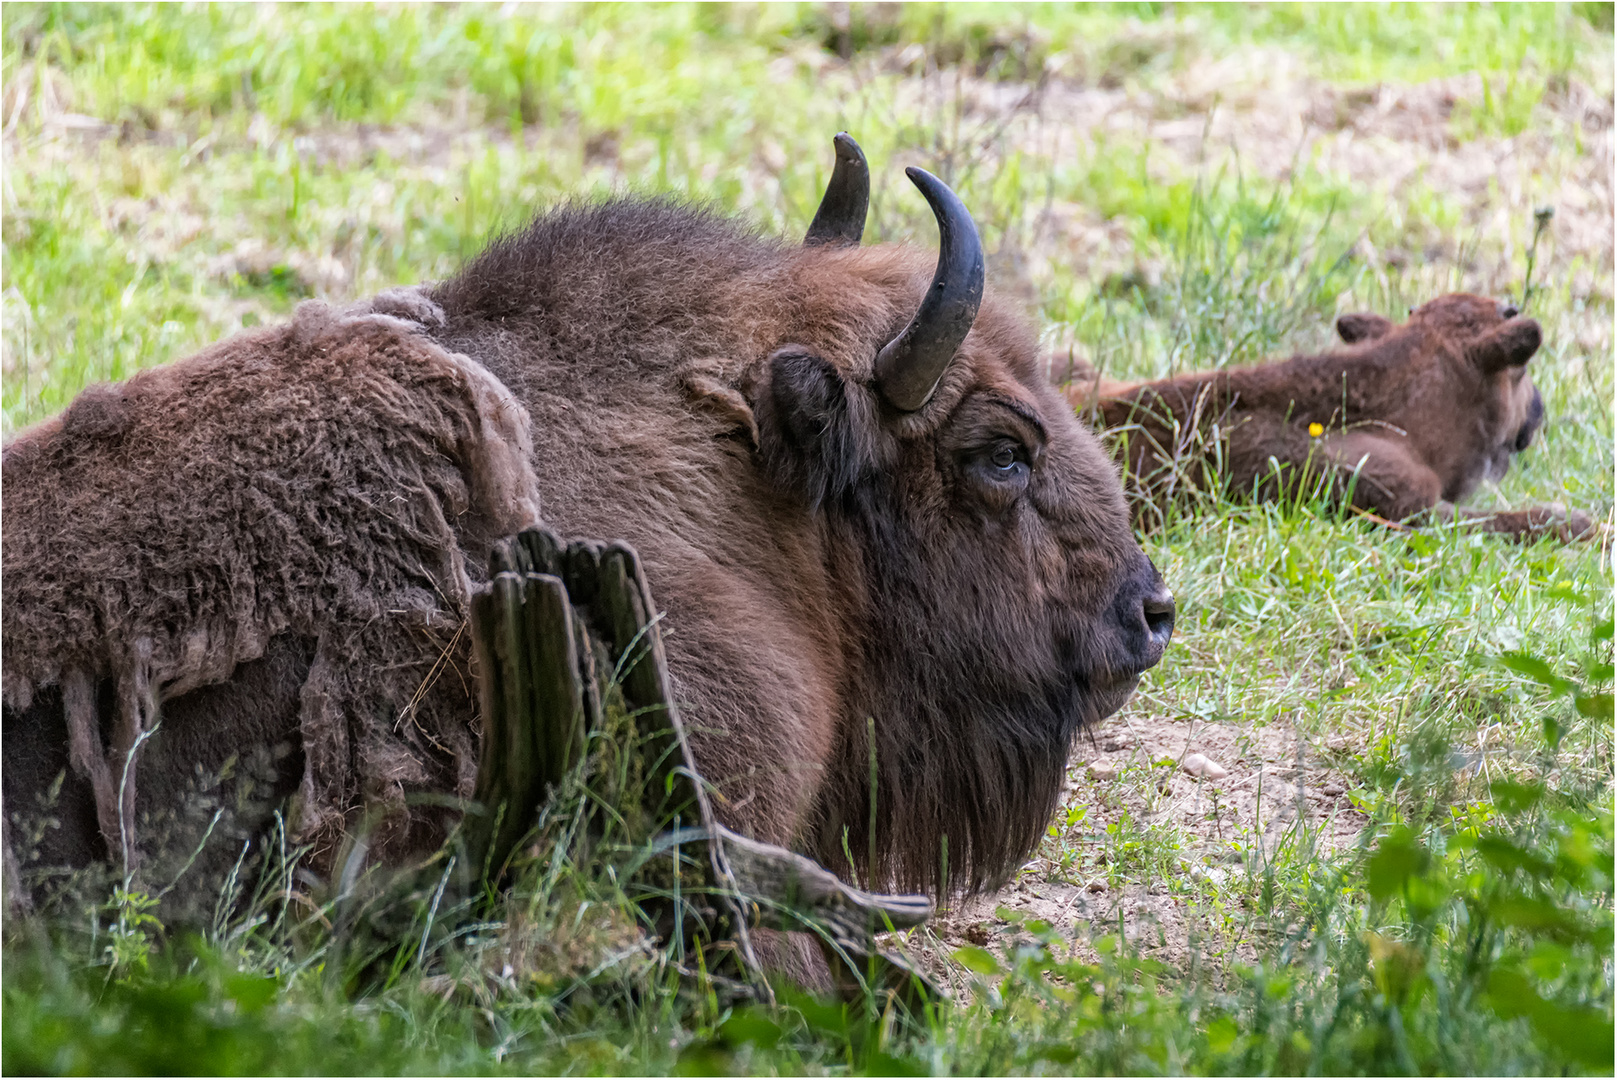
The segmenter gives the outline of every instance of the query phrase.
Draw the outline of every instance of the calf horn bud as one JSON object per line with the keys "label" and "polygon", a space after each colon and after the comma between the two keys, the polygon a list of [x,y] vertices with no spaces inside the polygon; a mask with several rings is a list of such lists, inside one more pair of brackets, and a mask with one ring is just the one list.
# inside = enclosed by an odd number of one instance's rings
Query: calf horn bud
{"label": "calf horn bud", "polygon": [[926,171],[912,166],[905,171],[929,203],[937,219],[940,233],[940,251],[934,278],[915,315],[903,332],[879,351],[875,365],[876,384],[884,398],[898,410],[913,411],[926,403],[974,322],[983,295],[985,272],[983,251],[977,229],[966,207],[949,187]]}
{"label": "calf horn bud", "polygon": [[832,175],[816,214],[805,236],[804,246],[823,244],[853,246],[860,242],[864,229],[869,199],[869,169],[861,148],[845,131],[834,137],[837,158]]}

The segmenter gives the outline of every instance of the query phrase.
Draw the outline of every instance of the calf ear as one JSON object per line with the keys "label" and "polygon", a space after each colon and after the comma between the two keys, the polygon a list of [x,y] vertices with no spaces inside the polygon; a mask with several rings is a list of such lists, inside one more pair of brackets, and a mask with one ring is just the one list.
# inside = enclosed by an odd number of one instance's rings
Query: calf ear
{"label": "calf ear", "polygon": [[752,406],[758,422],[758,446],[763,465],[779,488],[799,492],[813,510],[850,493],[870,471],[874,456],[855,419],[857,409],[843,375],[825,359],[801,346],[789,345],[774,352],[765,363],[764,379],[754,395]]}
{"label": "calf ear", "polygon": [[1464,346],[1467,357],[1485,373],[1490,374],[1512,367],[1525,365],[1541,345],[1541,331],[1538,323],[1531,319],[1512,319],[1493,328]]}
{"label": "calf ear", "polygon": [[1336,330],[1344,343],[1351,344],[1378,338],[1393,329],[1394,325],[1390,320],[1373,313],[1349,313],[1339,317],[1336,322]]}

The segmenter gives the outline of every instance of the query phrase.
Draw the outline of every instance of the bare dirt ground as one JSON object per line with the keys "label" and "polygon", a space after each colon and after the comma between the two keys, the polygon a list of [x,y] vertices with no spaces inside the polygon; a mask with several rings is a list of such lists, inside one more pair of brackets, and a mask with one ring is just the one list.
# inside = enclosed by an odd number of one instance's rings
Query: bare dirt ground
{"label": "bare dirt ground", "polygon": [[[1065,933],[1076,928],[1081,955],[1102,935],[1121,933],[1138,952],[1183,970],[1196,956],[1256,957],[1249,943],[1257,911],[1239,897],[1241,881],[1289,845],[1327,855],[1351,848],[1366,820],[1349,799],[1352,779],[1330,767],[1336,750],[1306,737],[1287,724],[1182,722],[1129,707],[1103,723],[1075,753],[1056,826],[1072,811],[1083,811],[1083,820],[1023,867],[1015,882],[999,893],[956,902],[931,922],[927,933],[911,935],[904,945],[933,975],[959,980],[959,971],[941,962],[943,953],[968,944],[998,953],[1019,938],[1021,919],[1038,919]],[[1165,880],[1117,884],[1105,863],[1105,852],[1118,849],[1105,832],[1126,819],[1141,833],[1173,846],[1168,858],[1189,869],[1174,888]],[[1077,850],[1079,857],[1062,866],[1062,850]],[[1099,859],[1083,860],[1085,848]]]}

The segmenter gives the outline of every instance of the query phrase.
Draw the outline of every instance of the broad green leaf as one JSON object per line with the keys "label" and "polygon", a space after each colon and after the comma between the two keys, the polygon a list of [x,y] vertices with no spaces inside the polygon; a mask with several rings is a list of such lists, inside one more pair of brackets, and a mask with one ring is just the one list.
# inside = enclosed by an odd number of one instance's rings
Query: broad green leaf
{"label": "broad green leaf", "polygon": [[1497,780],[1490,785],[1490,799],[1501,812],[1508,814],[1516,814],[1528,809],[1537,804],[1545,793],[1542,785],[1521,784],[1506,780]]}
{"label": "broad green leaf", "polygon": [[775,1047],[783,1033],[779,1024],[757,1009],[747,1008],[735,1013],[720,1026],[719,1035],[729,1045],[733,1047],[750,1044],[765,1048]]}
{"label": "broad green leaf", "polygon": [[1385,900],[1399,892],[1410,877],[1424,869],[1430,858],[1429,851],[1405,828],[1399,828],[1382,839],[1376,850],[1366,863],[1366,886],[1372,897],[1378,901]]}
{"label": "broad green leaf", "polygon": [[1229,1053],[1235,1045],[1239,1033],[1234,1021],[1229,1016],[1220,1016],[1208,1023],[1207,1036],[1209,1049],[1216,1054]]}
{"label": "broad green leaf", "polygon": [[1520,652],[1509,652],[1500,656],[1500,663],[1507,668],[1534,680],[1558,693],[1563,693],[1573,688],[1573,684],[1557,675],[1546,661],[1536,656]]}
{"label": "broad green leaf", "polygon": [[1612,694],[1608,692],[1591,694],[1577,694],[1574,698],[1574,704],[1580,715],[1593,719],[1611,720],[1614,715]]}
{"label": "broad green leaf", "polygon": [[1548,860],[1526,850],[1502,835],[1490,834],[1478,838],[1474,846],[1480,856],[1496,868],[1507,874],[1521,869],[1534,879],[1547,880],[1553,873],[1553,867]]}
{"label": "broad green leaf", "polygon": [[986,976],[998,976],[1004,974],[1003,969],[994,956],[986,950],[975,946],[962,946],[954,951],[954,959],[973,973]]}

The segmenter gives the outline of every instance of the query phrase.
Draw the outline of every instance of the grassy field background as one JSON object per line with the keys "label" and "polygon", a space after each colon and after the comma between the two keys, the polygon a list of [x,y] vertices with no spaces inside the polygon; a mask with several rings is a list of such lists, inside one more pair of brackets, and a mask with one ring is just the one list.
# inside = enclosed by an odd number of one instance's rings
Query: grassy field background
{"label": "grassy field background", "polygon": [[[1613,500],[1612,5],[1099,7],[762,5],[671,7],[9,6],[3,11],[3,425],[6,435],[59,411],[83,386],[181,356],[239,328],[284,317],[303,296],[344,300],[449,273],[495,232],[563,199],[625,190],[681,192],[788,236],[804,229],[829,172],[831,134],[852,131],[873,164],[869,241],[933,242],[930,219],[901,172],[920,163],[955,185],[981,226],[993,284],[1025,297],[1052,351],[1119,375],[1155,375],[1325,347],[1336,313],[1369,309],[1391,314],[1455,288],[1523,300],[1546,332],[1532,371],[1548,407],[1544,435],[1483,504],[1559,501],[1611,519]],[[160,930],[139,896],[118,895],[49,927],[7,927],[3,1064],[6,1071],[206,1071],[1610,1072],[1612,1060],[1611,570],[1608,552],[1439,531],[1402,535],[1303,506],[1215,506],[1143,538],[1181,602],[1175,645],[1129,706],[1078,747],[1066,804],[1042,850],[1000,897],[960,903],[901,944],[956,989],[954,1007],[914,1021],[804,1001],[773,1011],[728,1008],[653,948],[622,949],[632,918],[600,883],[533,884],[468,932],[412,921],[389,979],[356,988],[318,922],[252,915],[185,934]],[[1219,782],[1192,779],[1177,764],[1194,749],[1230,770]],[[1537,209],[1555,212],[1534,243]]]}

